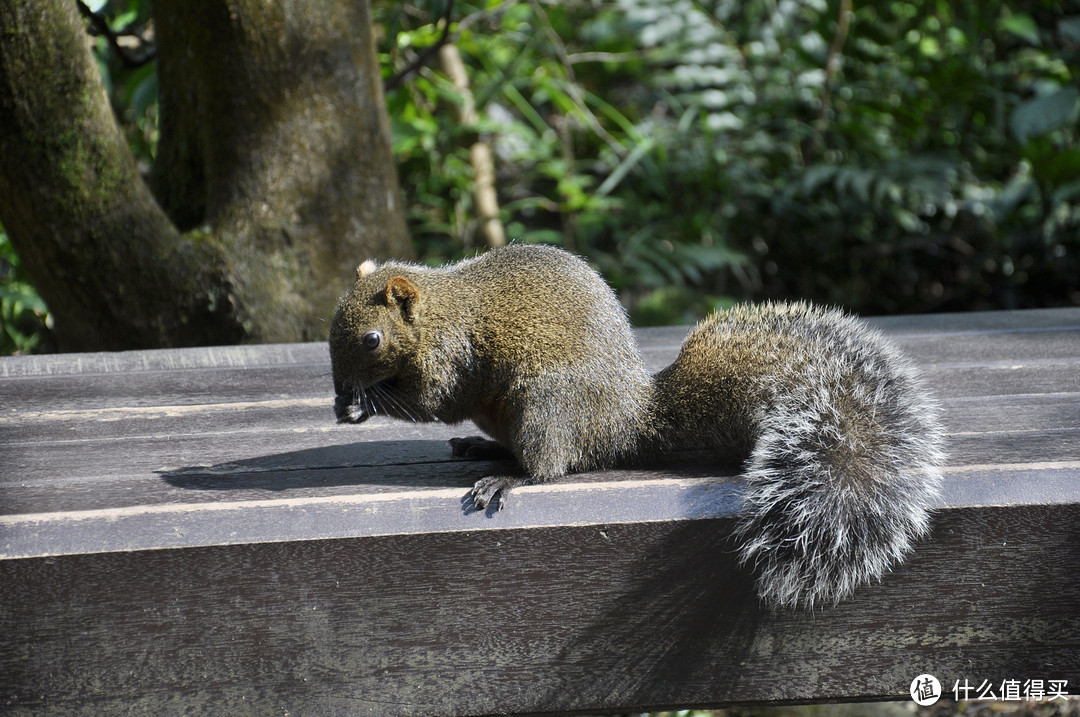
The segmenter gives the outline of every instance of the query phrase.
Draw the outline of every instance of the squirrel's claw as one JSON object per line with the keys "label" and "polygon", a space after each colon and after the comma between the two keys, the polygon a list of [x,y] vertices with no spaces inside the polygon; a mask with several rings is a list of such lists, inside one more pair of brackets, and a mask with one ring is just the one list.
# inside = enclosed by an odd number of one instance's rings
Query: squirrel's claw
{"label": "squirrel's claw", "polygon": [[[505,498],[508,491],[522,481],[518,479],[505,476],[488,476],[477,481],[470,493],[475,508],[479,511],[484,510],[490,506],[496,511],[501,510],[505,505]],[[493,502],[497,496],[497,502]]]}

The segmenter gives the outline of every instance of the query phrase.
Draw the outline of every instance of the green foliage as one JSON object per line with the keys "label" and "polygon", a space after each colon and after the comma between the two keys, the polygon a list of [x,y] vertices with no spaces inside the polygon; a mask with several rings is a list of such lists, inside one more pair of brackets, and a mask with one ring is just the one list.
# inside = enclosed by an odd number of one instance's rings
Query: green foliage
{"label": "green foliage", "polygon": [[[707,139],[687,132],[697,113],[670,96],[648,114],[625,93],[641,93],[640,77],[648,68],[621,25],[623,10],[598,5],[568,6],[502,2],[488,7],[466,5],[456,42],[470,64],[472,87],[482,119],[478,127],[458,127],[447,107],[457,96],[439,71],[429,69],[388,95],[401,179],[407,195],[414,235],[427,257],[452,258],[476,245],[467,146],[479,133],[493,143],[499,165],[498,187],[509,236],[516,241],[558,243],[589,256],[625,296],[648,301],[653,321],[671,320],[671,313],[657,313],[658,297],[680,297],[678,314],[687,319],[715,302],[670,289],[688,288],[728,267],[740,275],[745,258],[730,249],[718,232],[718,209],[696,200],[728,185],[708,151],[700,152]],[[403,10],[380,19],[388,30],[383,57],[388,77],[414,49],[430,45],[440,34],[428,23],[409,30]],[[441,16],[443,5],[435,3],[417,16],[431,24]],[[655,112],[685,114],[683,122],[656,121]],[[610,88],[626,83],[624,89],[612,94]]]}
{"label": "green foliage", "polygon": [[0,229],[0,327],[0,355],[31,352],[48,344],[50,320],[47,308],[28,279],[1,226]]}
{"label": "green foliage", "polygon": [[[1076,120],[1080,111],[1080,15],[1068,15],[1064,4],[922,0],[857,3],[845,27],[838,3],[716,0],[624,0],[567,5],[520,2],[458,4],[457,42],[468,63],[482,118],[480,127],[460,128],[446,110],[455,93],[435,66],[389,95],[401,172],[418,237],[427,251],[445,259],[475,244],[466,143],[485,134],[497,149],[503,217],[514,239],[561,243],[590,257],[631,305],[637,322],[679,321],[734,299],[795,296],[842,304],[866,312],[1016,307],[1080,302],[1073,278],[1080,270],[1080,153]],[[384,11],[383,63],[388,76],[419,48],[435,42],[444,4],[433,2]]]}
{"label": "green foliage", "polygon": [[[960,0],[873,0],[855,3],[843,23],[840,0],[628,0],[551,3],[534,0],[457,0],[449,30],[466,63],[479,121],[463,127],[452,110],[463,101],[434,57],[386,94],[395,154],[417,251],[431,264],[458,258],[479,249],[470,146],[480,137],[494,148],[501,216],[511,240],[560,244],[587,256],[619,291],[638,323],[684,322],[734,300],[797,297],[845,305],[864,313],[1080,304],[1080,31],[1080,13],[1063,0]],[[157,136],[157,85],[153,64],[128,70],[102,37],[96,44],[114,104],[141,165],[152,164]],[[445,0],[419,0],[413,3],[374,3],[383,77],[392,78],[444,35]],[[96,0],[112,29],[148,37],[149,4],[144,0]]]}
{"label": "green foliage", "polygon": [[[99,35],[94,38],[95,55],[114,109],[142,172],[147,175],[155,157],[158,135],[158,88],[156,63],[148,62],[132,67],[122,61],[106,37]],[[145,51],[139,48],[152,42],[151,17],[151,4],[146,0],[95,0],[86,3],[89,8],[107,20],[110,30],[118,36],[117,42],[126,48],[125,55],[138,60]]]}

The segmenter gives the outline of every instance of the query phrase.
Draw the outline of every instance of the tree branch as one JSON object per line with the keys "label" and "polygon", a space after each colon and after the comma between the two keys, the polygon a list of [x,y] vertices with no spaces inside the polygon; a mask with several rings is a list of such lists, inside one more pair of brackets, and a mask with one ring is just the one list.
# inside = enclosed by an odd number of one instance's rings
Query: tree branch
{"label": "tree branch", "polygon": [[452,34],[449,32],[453,0],[450,0],[442,19],[444,23],[442,33],[435,43],[421,52],[410,64],[384,83],[384,91],[392,90],[399,86],[407,76],[421,69],[442,46],[449,42],[455,42],[462,32],[471,25],[483,19],[491,17],[498,18],[511,6],[516,4],[521,0],[504,0],[495,6],[481,10],[466,16],[457,22],[457,29]]}
{"label": "tree branch", "polygon": [[[104,17],[93,12],[82,0],[78,0],[77,5],[81,15],[90,21],[92,28],[91,34],[105,37],[111,47],[124,66],[129,69],[133,69],[151,62],[156,56],[156,49],[153,45],[142,40],[141,36],[127,29],[120,32],[114,32]],[[145,49],[140,57],[132,57],[118,42],[119,36],[130,36],[139,37],[140,43]]]}
{"label": "tree branch", "polygon": [[420,52],[418,56],[410,64],[390,78],[384,84],[384,91],[390,91],[400,85],[406,77],[423,67],[434,54],[445,44],[449,41],[454,0],[447,0],[443,18],[443,26],[441,34],[434,44]]}
{"label": "tree branch", "polygon": [[828,113],[830,109],[832,84],[839,67],[840,56],[849,31],[852,12],[852,5],[851,0],[840,0],[840,7],[838,15],[836,32],[826,58],[825,67],[825,75],[822,88],[821,101],[818,118],[818,130],[823,132],[828,119]]}

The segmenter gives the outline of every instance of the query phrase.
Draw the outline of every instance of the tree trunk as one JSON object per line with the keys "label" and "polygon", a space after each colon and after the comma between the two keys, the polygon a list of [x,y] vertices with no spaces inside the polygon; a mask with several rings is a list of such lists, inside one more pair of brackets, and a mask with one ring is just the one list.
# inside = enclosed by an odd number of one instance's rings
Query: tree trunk
{"label": "tree trunk", "polygon": [[60,344],[68,350],[324,339],[325,324],[357,263],[365,257],[410,254],[389,145],[389,135],[366,2],[287,0],[275,3],[215,0],[157,5],[161,134],[154,183],[160,206],[143,182],[113,118],[75,4],[64,0],[5,0],[0,11],[0,219],[54,315]]}

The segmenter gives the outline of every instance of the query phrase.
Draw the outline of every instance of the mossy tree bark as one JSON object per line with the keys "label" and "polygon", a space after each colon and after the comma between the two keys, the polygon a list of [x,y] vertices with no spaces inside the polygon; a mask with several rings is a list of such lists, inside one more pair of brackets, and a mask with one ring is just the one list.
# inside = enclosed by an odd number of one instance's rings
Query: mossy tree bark
{"label": "mossy tree bark", "polygon": [[325,338],[325,323],[357,262],[366,257],[410,254],[392,159],[367,3],[332,0],[287,0],[269,4],[246,0],[197,0],[156,6],[161,120],[161,137],[151,190],[141,177],[113,117],[76,5],[66,0],[8,0],[0,5],[0,220],[54,315],[60,345],[69,351]]}

